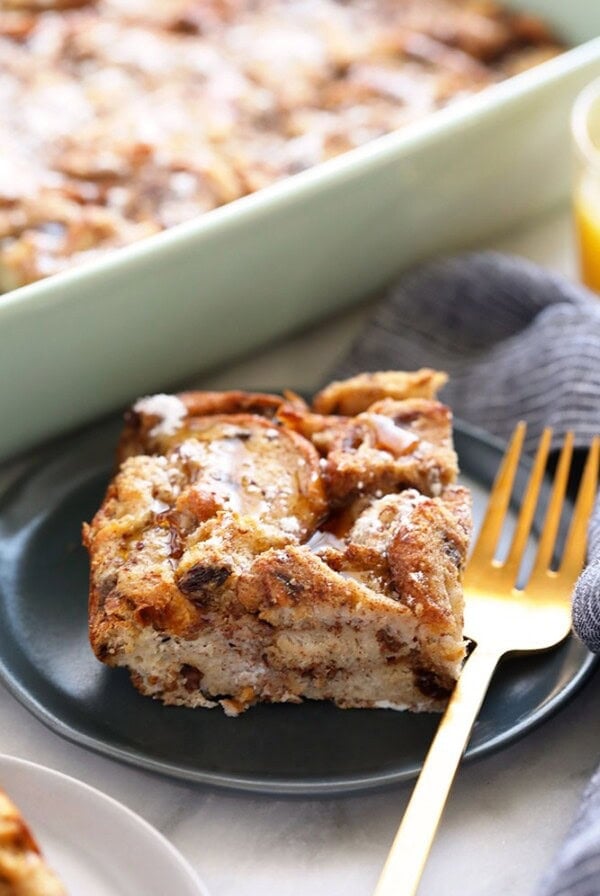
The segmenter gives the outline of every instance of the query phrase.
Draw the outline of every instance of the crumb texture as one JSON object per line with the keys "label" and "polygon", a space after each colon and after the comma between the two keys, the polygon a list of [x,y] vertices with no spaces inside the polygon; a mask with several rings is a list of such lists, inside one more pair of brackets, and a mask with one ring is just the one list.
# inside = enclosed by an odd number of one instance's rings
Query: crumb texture
{"label": "crumb texture", "polygon": [[66,891],[53,871],[47,866],[32,834],[17,808],[4,791],[0,790],[0,896],[67,896]]}
{"label": "crumb texture", "polygon": [[6,290],[40,279],[186,221],[402,127],[442,107],[556,55],[563,48],[539,18],[508,9],[490,0],[137,0],[1,0],[0,5],[0,57],[3,71],[0,93],[0,289]]}
{"label": "crumb texture", "polygon": [[396,706],[418,710],[442,708],[464,658],[462,575],[471,528],[469,494],[456,483],[457,461],[452,443],[451,412],[434,397],[445,377],[431,370],[411,373],[377,373],[330,385],[315,397],[312,408],[292,392],[282,396],[253,393],[191,393],[143,398],[128,413],[119,448],[120,466],[101,507],[83,535],[91,558],[90,637],[95,654],[105,663],[128,667],[138,689],[167,703],[210,707],[219,703],[232,716],[253,703],[329,699],[342,707]]}

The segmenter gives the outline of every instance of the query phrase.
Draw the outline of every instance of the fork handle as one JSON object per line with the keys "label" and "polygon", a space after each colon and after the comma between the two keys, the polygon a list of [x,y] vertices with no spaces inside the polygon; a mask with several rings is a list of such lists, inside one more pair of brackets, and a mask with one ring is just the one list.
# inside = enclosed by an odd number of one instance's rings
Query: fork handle
{"label": "fork handle", "polygon": [[500,655],[475,647],[465,664],[433,740],[382,872],[374,896],[415,896],[427,859],[459,763],[468,742],[471,731]]}

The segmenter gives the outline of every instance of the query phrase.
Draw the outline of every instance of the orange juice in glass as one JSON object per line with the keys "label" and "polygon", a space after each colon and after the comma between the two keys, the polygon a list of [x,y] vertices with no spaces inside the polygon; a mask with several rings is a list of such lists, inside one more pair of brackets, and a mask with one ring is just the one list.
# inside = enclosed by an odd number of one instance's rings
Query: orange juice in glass
{"label": "orange juice in glass", "polygon": [[576,164],[574,195],[574,209],[581,273],[584,283],[592,289],[600,293],[600,78],[585,88],[576,101],[572,117],[572,130],[575,144]]}

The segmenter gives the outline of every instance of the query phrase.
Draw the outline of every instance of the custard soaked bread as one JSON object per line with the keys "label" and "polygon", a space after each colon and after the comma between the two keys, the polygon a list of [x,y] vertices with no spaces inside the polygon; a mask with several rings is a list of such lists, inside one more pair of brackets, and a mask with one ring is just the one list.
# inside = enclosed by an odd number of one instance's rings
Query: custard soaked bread
{"label": "custard soaked bread", "polygon": [[457,462],[452,443],[450,410],[434,398],[445,375],[423,369],[417,372],[365,374],[327,387],[314,400],[312,408],[292,392],[282,396],[240,392],[157,395],[139,400],[129,413],[119,449],[120,467],[92,524],[84,526],[84,539],[91,558],[90,639],[97,658],[110,665],[128,667],[137,689],[166,703],[198,707],[222,706],[232,716],[256,702],[299,702],[303,699],[329,699],[341,707],[381,707],[435,710],[442,708],[464,658],[461,579],[471,527],[469,494],[456,484]]}
{"label": "custard soaked bread", "polygon": [[564,47],[539,18],[488,0],[165,0],[0,0],[0,159],[0,293],[111,253],[117,248],[182,223],[416,121],[437,110],[560,53]]}
{"label": "custard soaked bread", "polygon": [[0,790],[0,896],[66,896],[66,891],[52,870],[46,865],[36,841],[17,808],[4,791]]}

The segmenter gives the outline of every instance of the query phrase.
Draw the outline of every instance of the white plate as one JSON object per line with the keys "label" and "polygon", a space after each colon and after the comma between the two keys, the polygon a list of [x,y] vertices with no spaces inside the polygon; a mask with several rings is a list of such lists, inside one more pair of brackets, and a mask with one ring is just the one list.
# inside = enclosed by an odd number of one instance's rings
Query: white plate
{"label": "white plate", "polygon": [[189,865],[171,844],[154,828],[120,803],[75,779],[36,764],[0,754],[0,785],[19,808],[50,865],[59,875],[71,896],[207,896],[207,892]]}

